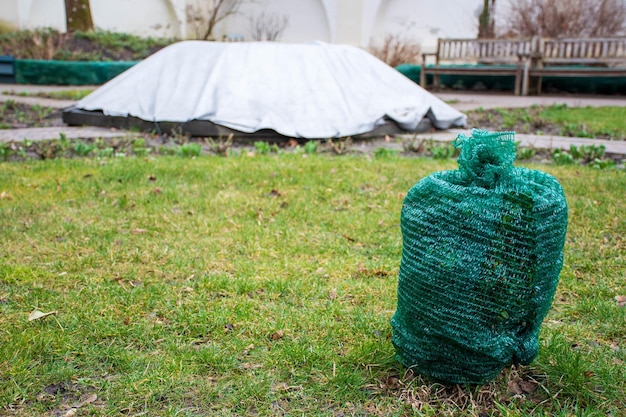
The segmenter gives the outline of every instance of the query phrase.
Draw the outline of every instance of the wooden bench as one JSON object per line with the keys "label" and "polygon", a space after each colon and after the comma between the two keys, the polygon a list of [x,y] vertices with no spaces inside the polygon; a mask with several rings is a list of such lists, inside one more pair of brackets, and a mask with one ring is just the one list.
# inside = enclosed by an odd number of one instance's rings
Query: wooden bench
{"label": "wooden bench", "polygon": [[537,94],[541,94],[541,82],[543,76],[570,77],[626,77],[626,37],[617,37],[615,38],[563,38],[559,39],[543,38],[539,40],[537,51],[526,54],[520,56],[524,63],[521,94],[528,95],[532,83]]}
{"label": "wooden bench", "polygon": [[[420,76],[420,85],[426,87],[426,78],[428,74],[433,75],[433,85],[435,89],[440,88],[439,76],[444,74],[461,75],[515,76],[515,94],[520,95],[522,68],[520,58],[529,55],[536,49],[537,38],[528,38],[526,39],[438,39],[436,53],[423,53]],[[441,66],[442,63],[453,64],[458,62],[488,65],[472,65],[460,67]],[[435,57],[434,66],[427,66],[427,57]]]}
{"label": "wooden bench", "polygon": [[[439,39],[436,52],[422,54],[420,85],[426,88],[426,75],[433,75],[433,88],[440,88],[439,76],[444,74],[459,75],[515,76],[515,95],[528,95],[532,83],[537,94],[541,94],[541,78],[545,76],[572,77],[613,77],[626,76],[626,37],[600,38],[564,38],[558,39],[533,37],[524,39]],[[458,62],[483,65],[451,66],[441,65],[442,63],[453,64]],[[427,66],[427,57],[434,57],[434,65]]]}

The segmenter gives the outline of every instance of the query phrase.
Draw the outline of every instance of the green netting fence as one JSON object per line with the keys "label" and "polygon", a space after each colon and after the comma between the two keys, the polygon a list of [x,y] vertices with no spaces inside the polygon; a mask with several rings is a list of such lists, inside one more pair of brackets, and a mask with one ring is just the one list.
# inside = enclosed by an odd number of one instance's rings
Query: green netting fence
{"label": "green netting fence", "polygon": [[[543,93],[554,92],[563,92],[593,94],[626,94],[626,77],[552,77],[542,77],[542,89]],[[444,74],[439,76],[441,85],[451,89],[468,90],[476,90],[513,91],[515,83],[515,77],[511,76],[453,75]],[[421,69],[420,65],[410,64],[401,64],[395,69],[419,85]],[[427,83],[432,83],[432,76],[430,73],[427,77]],[[472,66],[476,65],[449,65],[449,67]]]}
{"label": "green netting fence", "polygon": [[529,364],[538,353],[538,335],[541,324],[551,305],[563,261],[563,253],[567,224],[567,207],[563,190],[555,178],[540,171],[514,167],[516,148],[513,132],[493,133],[473,129],[471,137],[459,135],[454,145],[461,148],[458,170],[437,172],[419,181],[408,193],[404,201],[401,216],[403,247],[399,276],[397,309],[392,319],[393,339],[398,358],[403,365],[431,378],[448,383],[484,383],[496,377],[505,366],[512,364]]}
{"label": "green netting fence", "polygon": [[95,62],[87,61],[73,61],[35,60],[21,59],[15,61],[15,75],[17,83],[22,84],[53,85],[98,85],[106,82],[120,74],[129,68],[136,64],[136,62],[130,61]]}

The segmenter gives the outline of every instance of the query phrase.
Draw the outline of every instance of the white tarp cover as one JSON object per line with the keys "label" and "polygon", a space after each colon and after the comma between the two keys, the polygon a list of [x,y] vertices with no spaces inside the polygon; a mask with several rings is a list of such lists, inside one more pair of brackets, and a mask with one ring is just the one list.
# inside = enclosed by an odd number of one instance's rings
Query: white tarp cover
{"label": "white tarp cover", "polygon": [[385,116],[396,121],[403,130],[413,131],[427,114],[436,128],[444,128],[465,125],[466,117],[369,53],[355,47],[322,43],[292,44],[268,42],[232,43],[185,41],[168,46],[113,79],[77,103],[77,108],[92,111],[99,110],[108,116],[134,116],[147,121],[166,122],[185,122],[193,120],[207,120],[219,125],[249,133],[268,128],[289,137],[315,138],[349,136],[368,132],[385,122]]}

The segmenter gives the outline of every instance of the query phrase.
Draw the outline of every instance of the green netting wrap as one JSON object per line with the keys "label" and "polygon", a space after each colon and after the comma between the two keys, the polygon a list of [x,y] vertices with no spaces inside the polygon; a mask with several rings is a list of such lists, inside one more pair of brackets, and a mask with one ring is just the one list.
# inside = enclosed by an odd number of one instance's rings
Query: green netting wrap
{"label": "green netting wrap", "polygon": [[473,129],[471,138],[460,134],[454,145],[461,148],[458,170],[437,172],[423,179],[409,191],[404,201],[401,216],[403,247],[399,276],[397,310],[392,318],[393,340],[400,363],[434,379],[450,383],[484,383],[497,376],[506,365],[530,363],[538,353],[538,334],[541,323],[551,306],[563,260],[563,249],[567,225],[567,206],[562,187],[552,176],[542,172],[513,166],[516,149],[513,132],[494,133]]}

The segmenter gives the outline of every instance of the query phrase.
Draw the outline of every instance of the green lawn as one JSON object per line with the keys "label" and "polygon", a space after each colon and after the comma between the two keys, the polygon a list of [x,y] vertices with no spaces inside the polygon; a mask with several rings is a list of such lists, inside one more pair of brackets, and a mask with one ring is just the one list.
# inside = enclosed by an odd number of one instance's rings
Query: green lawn
{"label": "green lawn", "polygon": [[[398,269],[401,252],[399,219],[403,196],[413,184],[433,171],[456,168],[455,161],[395,157],[377,158],[285,154],[250,157],[67,159],[0,163],[0,415],[14,416],[89,415],[211,416],[230,415],[349,416],[440,415],[619,416],[626,407],[626,308],[621,304],[626,293],[626,174],[577,166],[533,166],[555,175],[564,187],[570,210],[565,262],[555,302],[542,328],[540,357],[529,367],[505,371],[496,381],[483,387],[447,387],[408,377],[394,359],[389,320],[395,309]],[[519,377],[540,383],[532,392],[513,395]],[[31,321],[27,320],[34,310],[57,313]]]}
{"label": "green lawn", "polygon": [[626,137],[626,107],[611,106],[599,107],[569,107],[562,105],[556,105],[543,108],[539,116],[551,123],[562,126],[563,134],[581,137],[607,136],[616,139],[624,140]]}

